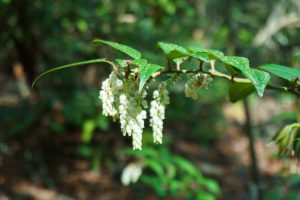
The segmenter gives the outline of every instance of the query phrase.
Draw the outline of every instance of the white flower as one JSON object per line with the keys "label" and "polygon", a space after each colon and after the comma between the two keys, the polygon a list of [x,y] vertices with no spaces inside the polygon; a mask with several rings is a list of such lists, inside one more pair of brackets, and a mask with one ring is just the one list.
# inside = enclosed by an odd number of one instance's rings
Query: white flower
{"label": "white flower", "polygon": [[123,81],[119,79],[118,79],[117,75],[115,71],[113,71],[109,76],[109,78],[103,81],[101,89],[99,93],[99,98],[100,98],[102,102],[103,114],[106,116],[112,116],[113,118],[117,118],[118,115],[117,104],[115,97],[118,95],[120,90],[122,90],[123,86]]}
{"label": "white flower", "polygon": [[141,163],[137,163],[131,163],[126,166],[123,170],[122,172],[121,179],[122,184],[127,186],[128,185],[131,183],[133,183],[137,182],[137,181],[142,174],[143,166],[143,164]]}
{"label": "white flower", "polygon": [[165,109],[167,104],[169,104],[169,93],[166,87],[166,84],[162,83],[159,90],[160,91],[156,90],[153,92],[153,96],[154,100],[151,101],[150,115],[151,117],[150,122],[150,126],[152,126],[153,132],[153,137],[154,143],[162,143],[163,133],[163,121],[165,118]]}
{"label": "white flower", "polygon": [[124,136],[128,135],[132,137],[133,150],[134,149],[142,150],[142,135],[144,127],[144,121],[146,118],[147,113],[143,108],[147,107],[147,102],[143,99],[146,95],[146,91],[140,94],[136,89],[136,86],[133,78],[129,77],[129,78],[124,80],[124,86],[123,93],[120,94],[119,101],[120,102],[119,109],[121,129]]}
{"label": "white flower", "polygon": [[206,74],[198,73],[190,78],[185,85],[185,96],[188,97],[193,98],[191,99],[196,100],[198,99],[198,95],[199,89],[207,89],[207,88],[212,81],[212,77],[210,75]]}

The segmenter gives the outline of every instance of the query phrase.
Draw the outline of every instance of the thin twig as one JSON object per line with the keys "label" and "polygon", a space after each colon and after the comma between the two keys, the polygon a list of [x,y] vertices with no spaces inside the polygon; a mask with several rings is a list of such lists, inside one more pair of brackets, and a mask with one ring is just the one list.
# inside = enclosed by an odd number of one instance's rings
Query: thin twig
{"label": "thin twig", "polygon": [[[234,77],[218,71],[215,69],[214,65],[212,65],[210,70],[209,71],[205,71],[200,68],[201,69],[195,70],[183,70],[185,69],[179,70],[172,70],[170,69],[165,71],[154,73],[151,78],[152,79],[162,75],[173,74],[193,74],[202,73],[211,75],[213,77],[221,78],[226,79],[232,82],[239,83],[251,83],[251,81],[250,80],[246,78],[242,78]],[[267,83],[266,89],[273,90],[281,91],[290,93],[300,97],[300,91],[299,91],[294,88],[283,86],[274,85],[269,83],[268,85]]]}

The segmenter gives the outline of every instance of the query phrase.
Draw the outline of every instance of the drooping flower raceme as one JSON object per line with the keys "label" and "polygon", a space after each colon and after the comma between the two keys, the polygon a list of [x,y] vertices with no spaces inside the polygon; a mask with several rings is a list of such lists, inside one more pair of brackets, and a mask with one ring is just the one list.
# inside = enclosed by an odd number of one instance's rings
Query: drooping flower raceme
{"label": "drooping flower raceme", "polygon": [[155,99],[151,101],[150,115],[151,117],[150,122],[150,126],[152,126],[153,132],[153,137],[154,143],[162,143],[163,133],[163,121],[165,118],[165,111],[166,105],[168,105],[170,101],[169,98],[169,93],[164,82],[160,86],[159,90],[155,90],[153,93],[153,99]]}
{"label": "drooping flower raceme", "polygon": [[201,73],[197,73],[199,74],[194,75],[189,79],[185,85],[185,96],[188,97],[193,98],[191,99],[196,100],[198,99],[198,95],[199,89],[206,89],[212,81],[212,77],[210,75]]}
{"label": "drooping flower raceme", "polygon": [[[147,108],[147,102],[145,98],[147,94],[146,87],[140,92],[137,88],[138,80],[135,73],[124,74],[114,71],[109,76],[109,78],[103,81],[99,97],[102,101],[103,113],[106,116],[111,116],[114,120],[119,119],[120,121],[121,130],[124,136],[128,136],[132,137],[133,150],[134,149],[142,150],[142,135],[145,124],[144,121],[147,117],[147,113],[145,109]],[[169,93],[167,89],[167,85],[171,85],[177,77],[175,76],[159,85],[159,89],[153,92],[153,100],[151,101],[150,114],[151,118],[149,123],[153,130],[153,139],[154,143],[162,143],[163,133],[163,121],[165,118],[165,110],[170,101],[169,97]],[[212,79],[209,75],[205,74],[199,73],[192,76],[187,82],[185,86],[185,95],[196,100],[198,97],[198,89],[207,88]]]}
{"label": "drooping flower raceme", "polygon": [[147,105],[147,103],[144,99],[146,96],[146,91],[144,90],[140,94],[136,87],[137,85],[135,77],[131,74],[127,77],[120,80],[117,76],[117,72],[112,72],[109,77],[109,78],[102,82],[102,86],[99,97],[102,101],[103,113],[106,116],[111,116],[115,119],[120,119],[121,129],[124,136],[128,135],[132,137],[133,149],[142,149],[142,134],[144,126],[144,121],[148,115],[144,109]]}
{"label": "drooping flower raceme", "polygon": [[118,118],[118,114],[119,114],[117,105],[118,103],[115,97],[119,95],[119,93],[123,88],[123,81],[119,79],[118,79],[117,75],[115,71],[113,71],[109,76],[109,78],[108,78],[102,82],[102,86],[99,95],[99,97],[102,101],[103,115],[113,117],[114,119]]}
{"label": "drooping flower raceme", "polygon": [[124,135],[132,136],[132,141],[133,149],[137,149],[141,150],[142,148],[142,135],[144,127],[144,121],[147,117],[147,113],[144,109],[143,111],[143,107],[141,104],[146,95],[146,93],[140,94],[136,90],[135,92],[135,87],[131,89],[131,85],[130,81],[132,80],[126,80],[124,86],[124,91],[125,92],[120,95],[120,107],[119,105],[120,119],[121,129]]}

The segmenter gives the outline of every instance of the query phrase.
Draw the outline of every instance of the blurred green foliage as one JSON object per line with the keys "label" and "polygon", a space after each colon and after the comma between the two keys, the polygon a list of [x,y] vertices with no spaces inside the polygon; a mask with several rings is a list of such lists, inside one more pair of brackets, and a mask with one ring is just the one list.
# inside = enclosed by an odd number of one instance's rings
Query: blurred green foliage
{"label": "blurred green foliage", "polygon": [[[103,167],[115,169],[118,164],[113,148],[117,149],[126,146],[130,142],[120,137],[114,124],[102,116],[98,96],[101,81],[107,74],[109,70],[103,66],[97,68],[93,65],[71,71],[54,74],[40,82],[31,90],[32,94],[29,98],[23,98],[18,91],[18,81],[12,70],[15,63],[21,63],[25,72],[28,88],[39,73],[58,65],[98,57],[115,57],[115,52],[111,49],[92,46],[91,41],[95,38],[102,38],[127,44],[144,51],[145,57],[163,65],[167,62],[162,59],[154,45],[159,41],[171,41],[185,46],[206,47],[222,50],[230,55],[238,55],[247,57],[252,61],[251,66],[258,66],[263,63],[278,63],[300,69],[299,29],[292,27],[284,27],[265,40],[260,46],[252,45],[257,33],[264,28],[271,14],[280,7],[285,12],[299,12],[293,1],[267,0],[263,1],[257,0],[225,0],[221,3],[217,0],[204,1],[196,0],[143,0],[100,0],[53,1],[47,0],[0,0],[0,100],[0,155],[7,155],[12,147],[19,146],[23,149],[14,160],[20,160],[26,175],[31,180],[40,180],[47,185],[56,185],[48,171],[47,159],[42,150],[50,147],[35,147],[40,143],[45,145],[44,141],[62,139],[66,136],[77,138],[75,131],[80,132],[80,137],[71,148],[76,152],[74,157],[86,158],[90,161],[92,169],[98,170]],[[199,103],[193,103],[189,100],[181,97],[183,85],[173,89],[170,106],[167,110],[167,134],[175,140],[186,139],[207,145],[226,130],[227,124],[220,106],[228,100],[226,95],[228,86],[224,81],[216,81],[210,90],[201,92]],[[173,160],[177,155],[166,147],[149,147],[157,154],[165,154],[170,166],[181,172],[172,177],[151,176],[144,179],[160,195],[167,191],[176,196],[185,173],[189,174],[186,181],[181,184],[186,190],[185,197],[198,194],[192,189],[186,189],[193,173],[183,171],[187,168],[196,168],[190,164],[177,164]],[[64,149],[51,146],[50,155],[56,155],[55,164],[66,157],[60,156]],[[278,185],[271,194],[267,194],[267,199],[280,198],[282,194],[282,185]],[[287,113],[288,122],[295,122],[298,114]],[[208,188],[210,184],[216,186],[204,177],[201,183]],[[165,170],[163,164],[151,157],[152,162]],[[114,135],[103,140],[98,140],[99,135],[107,137],[107,133]],[[13,99],[12,103],[4,101],[8,97]],[[149,176],[156,171],[149,168]],[[201,173],[197,170],[196,177],[202,177]],[[157,187],[166,182],[167,187]],[[61,141],[60,146],[66,145]],[[285,84],[283,80],[277,80]],[[271,91],[268,95],[274,95]]]}
{"label": "blurred green foliage", "polygon": [[119,152],[124,156],[129,156],[142,163],[144,171],[140,179],[142,184],[150,185],[158,196],[163,198],[169,195],[176,197],[177,196],[181,196],[188,200],[191,199],[212,200],[217,199],[221,192],[220,188],[217,182],[211,179],[204,177],[203,175],[195,165],[181,156],[172,154],[169,146],[165,143],[170,143],[168,141],[161,145],[151,145],[151,137],[151,133],[147,132],[144,134],[147,145],[142,151],[135,151],[131,149],[126,149]]}

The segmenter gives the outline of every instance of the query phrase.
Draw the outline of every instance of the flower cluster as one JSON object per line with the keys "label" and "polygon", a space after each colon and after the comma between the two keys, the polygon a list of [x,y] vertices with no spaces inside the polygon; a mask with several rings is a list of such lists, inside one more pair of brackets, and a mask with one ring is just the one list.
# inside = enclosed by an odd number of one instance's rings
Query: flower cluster
{"label": "flower cluster", "polygon": [[151,101],[150,115],[151,117],[150,122],[150,126],[152,126],[153,132],[153,137],[154,143],[162,143],[163,131],[163,121],[165,118],[165,111],[166,105],[168,105],[170,101],[169,98],[169,93],[166,87],[166,83],[162,83],[159,88],[159,90],[155,90],[153,93],[153,99],[155,99]]}
{"label": "flower cluster", "polygon": [[115,96],[119,94],[119,93],[123,88],[123,81],[119,79],[118,79],[117,75],[115,71],[113,71],[109,76],[109,78],[102,82],[102,85],[101,90],[99,94],[99,98],[100,98],[103,104],[103,114],[106,116],[110,116],[116,119],[118,115],[117,104],[115,97]]}
{"label": "flower cluster", "polygon": [[123,92],[119,95],[120,106],[119,104],[120,120],[121,128],[123,135],[132,136],[133,141],[133,149],[137,149],[142,150],[142,134],[144,126],[144,120],[146,119],[147,115],[146,111],[142,108],[146,108],[147,104],[144,99],[147,93],[145,91],[140,94],[135,88],[135,81],[132,77],[124,80],[124,88]]}
{"label": "flower cluster", "polygon": [[[138,80],[135,73],[124,73],[113,71],[109,76],[109,78],[103,81],[99,97],[102,101],[103,113],[106,116],[111,116],[114,120],[119,119],[122,132],[124,136],[129,135],[132,139],[133,149],[142,150],[142,135],[145,124],[145,120],[147,117],[147,113],[145,109],[147,108],[147,102],[145,98],[147,94],[145,87],[141,92],[137,90]],[[178,78],[176,75],[159,85],[159,89],[153,92],[153,100],[151,101],[150,114],[150,125],[153,130],[153,139],[154,143],[162,143],[163,133],[163,121],[165,118],[165,110],[170,101],[169,96],[168,86],[174,83]],[[195,101],[198,97],[198,89],[207,88],[212,79],[210,75],[199,73],[190,78],[185,85],[185,95],[194,99]]]}
{"label": "flower cluster", "polygon": [[103,81],[99,97],[102,101],[103,113],[106,116],[111,116],[115,119],[120,119],[121,129],[124,136],[126,135],[131,136],[133,141],[133,149],[142,149],[142,134],[144,126],[144,120],[146,119],[147,115],[146,111],[142,108],[146,108],[147,103],[144,99],[146,95],[146,92],[139,93],[136,89],[136,80],[134,76],[130,75],[122,80],[117,77],[117,72],[112,72],[109,77],[109,78]]}
{"label": "flower cluster", "polygon": [[212,77],[210,75],[201,73],[197,73],[199,74],[194,75],[189,79],[185,85],[185,96],[188,97],[193,98],[191,99],[196,100],[198,99],[198,95],[199,89],[207,89],[207,88],[212,81]]}

